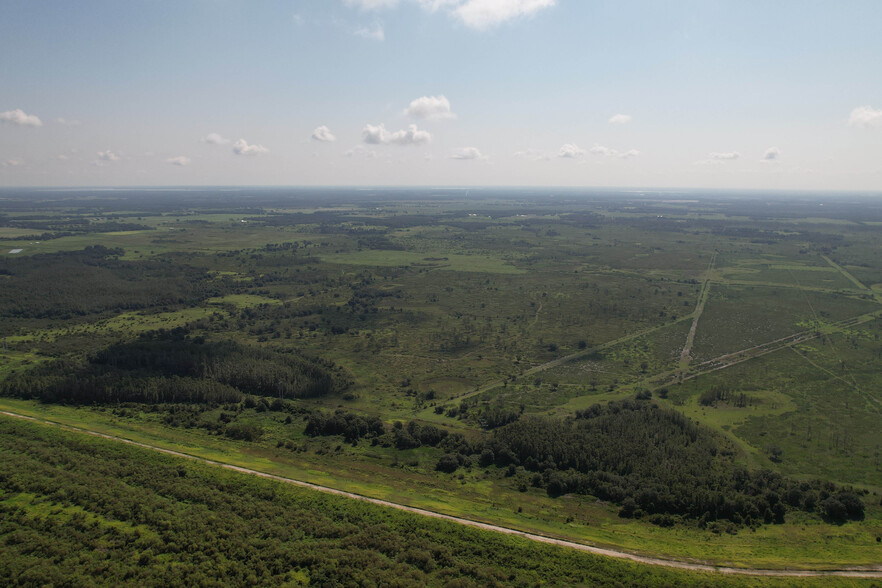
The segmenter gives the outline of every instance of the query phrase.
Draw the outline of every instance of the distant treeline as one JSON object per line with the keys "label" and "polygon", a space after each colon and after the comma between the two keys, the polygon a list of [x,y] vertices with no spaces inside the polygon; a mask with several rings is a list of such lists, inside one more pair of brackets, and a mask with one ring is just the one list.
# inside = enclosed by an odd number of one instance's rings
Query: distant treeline
{"label": "distant treeline", "polygon": [[856,492],[819,481],[796,481],[767,470],[752,471],[733,463],[733,451],[707,429],[675,411],[659,407],[645,396],[592,407],[576,413],[575,418],[525,417],[496,429],[486,440],[467,441],[461,434],[450,434],[431,425],[411,423],[381,430],[376,421],[340,411],[332,415],[316,413],[310,417],[306,431],[309,435],[342,435],[349,441],[372,437],[375,443],[406,449],[422,446],[440,447],[446,451],[439,461],[436,469],[448,472],[476,463],[483,467],[496,466],[508,469],[507,475],[522,477],[522,491],[529,485],[543,488],[552,496],[568,493],[587,494],[619,504],[621,517],[648,517],[652,523],[668,527],[679,519],[698,521],[701,525],[723,519],[737,526],[782,523],[788,510],[817,511],[830,522],[864,519],[864,505]]}
{"label": "distant treeline", "polygon": [[224,403],[241,401],[244,394],[282,398],[304,398],[321,396],[347,387],[349,383],[343,371],[332,363],[293,352],[247,346],[233,341],[207,341],[200,337],[191,338],[184,328],[147,333],[134,342],[113,345],[81,361],[59,360],[39,366],[31,370],[12,374],[0,386],[0,395],[39,399],[46,402],[97,403],[137,402],[152,403],[184,402],[189,403]]}

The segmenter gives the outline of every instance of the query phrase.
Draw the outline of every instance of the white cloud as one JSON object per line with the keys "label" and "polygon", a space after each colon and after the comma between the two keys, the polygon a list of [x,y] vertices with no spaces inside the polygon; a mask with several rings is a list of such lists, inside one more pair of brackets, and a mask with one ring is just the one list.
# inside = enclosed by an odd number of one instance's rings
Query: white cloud
{"label": "white cloud", "polygon": [[464,1],[462,0],[418,0],[419,4],[425,9],[431,12],[434,12],[441,8],[449,8],[456,7]]}
{"label": "white cloud", "polygon": [[177,156],[166,159],[167,163],[178,166],[186,166],[191,163],[191,159],[185,156]]}
{"label": "white cloud", "polygon": [[[421,7],[430,12],[435,12],[443,9],[468,27],[477,30],[485,30],[518,18],[529,17],[543,9],[555,6],[557,0],[415,0]],[[371,11],[394,8],[400,4],[400,0],[343,0],[345,5],[367,11]]]}
{"label": "white cloud", "polygon": [[738,159],[742,156],[737,152],[713,152],[708,154],[708,158],[707,159],[695,161],[693,165],[713,165],[722,164],[729,161],[733,161]]}
{"label": "white cloud", "polygon": [[771,147],[766,150],[763,156],[763,161],[770,162],[777,161],[780,156],[780,150],[776,147]]}
{"label": "white cloud", "polygon": [[443,95],[438,96],[423,96],[410,102],[409,106],[404,111],[404,115],[424,119],[452,119],[457,117],[451,110],[451,106],[449,100]]}
{"label": "white cloud", "polygon": [[[452,9],[453,15],[468,27],[478,30],[483,30],[494,27],[514,19],[531,16],[540,10],[556,5],[556,0],[466,0]],[[449,6],[454,3],[446,2],[441,5]]]}
{"label": "white cloud", "polygon": [[362,145],[358,145],[351,149],[346,151],[341,154],[345,157],[350,157],[348,158],[358,157],[368,159],[373,159],[377,157],[376,151],[366,148]]}
{"label": "white cloud", "polygon": [[0,122],[4,122],[20,126],[39,127],[43,125],[42,121],[35,115],[29,115],[20,109],[10,110],[11,111],[0,112]]}
{"label": "white cloud", "polygon": [[849,126],[864,127],[870,128],[873,127],[878,127],[882,128],[882,110],[876,109],[869,106],[862,106],[854,109],[851,113],[848,122]]}
{"label": "white cloud", "polygon": [[369,40],[381,42],[385,40],[385,35],[384,30],[381,24],[376,21],[370,28],[366,27],[362,27],[354,31],[356,36]]}
{"label": "white cloud", "polygon": [[117,161],[121,158],[110,150],[105,151],[97,152],[97,156],[99,161],[113,162]]}
{"label": "white cloud", "polygon": [[69,158],[68,156],[64,154],[61,154],[57,156],[57,159],[63,161],[68,160]]}
{"label": "white cloud", "polygon": [[210,133],[204,137],[200,139],[200,142],[218,145],[222,145],[230,143],[230,140],[225,138],[217,133]]}
{"label": "white cloud", "polygon": [[558,153],[558,157],[568,159],[575,159],[580,158],[584,156],[586,152],[574,144],[563,144]]}
{"label": "white cloud", "polygon": [[740,153],[736,152],[713,152],[708,155],[711,160],[722,161],[729,161],[736,160],[740,158]]}
{"label": "white cloud", "polygon": [[292,15],[292,20],[296,26],[301,26],[303,25],[305,21],[302,15],[296,13]]}
{"label": "white cloud", "polygon": [[608,121],[609,124],[622,125],[629,123],[632,119],[632,115],[620,114],[614,114]]}
{"label": "white cloud", "polygon": [[431,134],[426,131],[419,130],[416,125],[409,125],[407,130],[403,130],[392,132],[386,130],[383,124],[375,126],[368,123],[363,129],[362,134],[364,142],[370,144],[386,144],[409,145],[415,145],[427,143],[431,140]]}
{"label": "white cloud", "polygon": [[96,152],[97,158],[92,163],[92,165],[98,167],[102,167],[110,163],[115,162],[120,160],[120,157],[116,154],[109,150]]}
{"label": "white cloud", "polygon": [[474,147],[465,147],[454,150],[448,157],[449,159],[460,160],[479,160],[487,158],[480,150]]}
{"label": "white cloud", "polygon": [[591,154],[608,157],[624,159],[636,157],[640,155],[640,151],[633,149],[628,150],[623,152],[616,149],[607,147],[596,143],[590,150]]}
{"label": "white cloud", "polygon": [[547,161],[551,159],[551,156],[541,150],[529,148],[514,153],[513,157],[517,159],[529,159],[535,161]]}
{"label": "white cloud", "polygon": [[344,4],[364,10],[374,10],[388,8],[392,8],[398,5],[400,0],[344,0]]}
{"label": "white cloud", "polygon": [[67,119],[59,117],[55,119],[55,123],[65,126],[80,126],[81,122],[78,120]]}
{"label": "white cloud", "polygon": [[270,150],[261,145],[256,144],[250,145],[243,139],[238,139],[233,145],[233,153],[237,155],[252,156],[268,153]]}
{"label": "white cloud", "polygon": [[313,140],[321,142],[336,142],[336,137],[330,130],[327,126],[321,125],[314,130],[311,136]]}
{"label": "white cloud", "polygon": [[9,159],[3,162],[0,166],[5,167],[20,167],[24,165],[24,161],[19,158],[12,158],[14,159]]}

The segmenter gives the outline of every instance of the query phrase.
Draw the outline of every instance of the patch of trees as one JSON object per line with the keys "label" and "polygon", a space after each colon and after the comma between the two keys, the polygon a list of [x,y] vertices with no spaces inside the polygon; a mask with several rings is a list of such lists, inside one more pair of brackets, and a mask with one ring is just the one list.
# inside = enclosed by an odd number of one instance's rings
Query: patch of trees
{"label": "patch of trees", "polygon": [[[508,469],[507,475],[523,472],[522,478],[534,486],[544,488],[551,497],[569,493],[588,494],[620,505],[622,517],[648,517],[651,522],[661,525],[673,524],[679,520],[694,520],[702,524],[724,519],[736,525],[782,523],[788,510],[818,511],[825,520],[838,523],[864,518],[863,504],[855,490],[834,487],[832,483],[796,481],[767,470],[751,471],[734,463],[734,450],[710,431],[677,412],[654,405],[647,393],[634,398],[578,411],[573,418],[524,417],[494,430],[490,438],[461,447],[464,456],[476,458],[482,467],[496,466]],[[447,457],[438,463],[439,471],[455,471],[453,459]]]}
{"label": "patch of trees", "polygon": [[660,515],[649,520],[665,525],[677,516],[705,523],[724,519],[736,524],[782,523],[788,510],[813,511],[820,507],[825,518],[838,522],[863,518],[863,503],[854,491],[838,489],[830,483],[795,481],[766,470],[750,471],[733,463],[733,451],[708,430],[675,411],[659,407],[643,396],[577,412],[575,418],[561,419],[528,417],[497,430],[485,446],[491,450],[498,465],[514,464],[541,475],[537,483],[543,485],[551,496],[567,493],[588,494],[620,504],[622,517]]}
{"label": "patch of trees", "polygon": [[720,402],[741,408],[754,404],[756,399],[743,393],[736,393],[731,391],[727,385],[719,384],[705,390],[699,395],[699,403],[703,406],[713,406]]}
{"label": "patch of trees", "polygon": [[152,226],[116,220],[97,221],[87,218],[47,218],[43,217],[29,218],[20,217],[13,219],[6,219],[5,222],[0,222],[0,226],[6,226],[24,229],[29,229],[45,231],[41,234],[21,237],[21,239],[34,240],[32,239],[46,240],[74,234],[155,230]]}
{"label": "patch of trees", "polygon": [[422,425],[412,420],[405,424],[397,420],[391,427],[387,427],[380,419],[374,416],[365,416],[339,409],[333,413],[315,411],[308,417],[305,433],[311,436],[325,436],[342,435],[346,441],[354,443],[364,439],[371,439],[372,444],[404,450],[422,447],[436,447],[461,456],[458,460],[459,466],[465,463],[464,458],[475,452],[475,447],[460,433],[453,433],[433,425]]}
{"label": "patch of trees", "polygon": [[321,411],[315,411],[308,419],[305,434],[311,436],[323,436],[342,435],[346,441],[352,443],[365,438],[375,438],[385,434],[385,427],[382,421],[376,416],[364,416],[339,410],[332,414],[328,414]]}
{"label": "patch of trees", "polygon": [[80,251],[35,255],[28,257],[8,257],[0,259],[0,267],[10,278],[0,282],[0,316],[23,318],[67,318],[113,310],[124,311],[171,305],[192,305],[208,297],[222,294],[221,284],[211,280],[204,270],[159,259],[140,261],[129,261],[117,259],[124,253],[122,249],[111,249],[101,246],[91,246]]}
{"label": "patch of trees", "polygon": [[362,248],[374,250],[391,250],[400,251],[405,249],[401,244],[393,242],[387,237],[383,235],[366,235],[358,239],[357,244],[359,248]]}
{"label": "patch of trees", "polygon": [[253,347],[230,341],[207,341],[201,337],[190,337],[184,328],[146,333],[136,341],[112,345],[80,361],[65,359],[45,364],[28,371],[12,374],[0,386],[0,395],[39,399],[46,402],[99,403],[137,402],[152,403],[220,403],[239,402],[245,394],[283,398],[306,398],[320,396],[346,388],[349,383],[342,370],[330,362],[301,355],[293,351]]}

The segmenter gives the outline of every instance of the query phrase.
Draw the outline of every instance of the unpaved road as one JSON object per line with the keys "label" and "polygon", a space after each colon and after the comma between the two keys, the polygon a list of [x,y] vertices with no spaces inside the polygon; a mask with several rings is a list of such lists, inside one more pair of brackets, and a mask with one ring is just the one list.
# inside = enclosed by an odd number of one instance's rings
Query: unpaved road
{"label": "unpaved road", "polygon": [[681,371],[685,371],[688,367],[691,360],[691,352],[699,320],[702,314],[709,295],[711,277],[717,254],[715,250],[705,273],[705,279],[693,314],[694,318],[680,357],[680,367]]}
{"label": "unpaved road", "polygon": [[332,494],[421,515],[449,521],[468,526],[520,537],[533,541],[565,547],[604,556],[633,561],[639,563],[691,571],[754,576],[795,577],[820,577],[831,576],[855,578],[882,578],[882,566],[845,568],[825,570],[769,569],[737,568],[651,557],[549,537],[431,511],[340,490],[203,458],[115,436],[6,411],[0,411],[0,415],[21,419],[131,445],[223,468],[245,474],[257,476]]}

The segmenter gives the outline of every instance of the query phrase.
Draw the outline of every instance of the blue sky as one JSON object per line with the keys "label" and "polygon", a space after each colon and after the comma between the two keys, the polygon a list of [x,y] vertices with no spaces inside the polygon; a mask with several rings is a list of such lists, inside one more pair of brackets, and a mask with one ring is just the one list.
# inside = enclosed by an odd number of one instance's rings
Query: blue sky
{"label": "blue sky", "polygon": [[882,1],[810,1],[370,0],[4,1],[0,26],[0,186],[216,184],[260,185],[551,185],[882,190]]}

